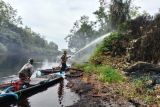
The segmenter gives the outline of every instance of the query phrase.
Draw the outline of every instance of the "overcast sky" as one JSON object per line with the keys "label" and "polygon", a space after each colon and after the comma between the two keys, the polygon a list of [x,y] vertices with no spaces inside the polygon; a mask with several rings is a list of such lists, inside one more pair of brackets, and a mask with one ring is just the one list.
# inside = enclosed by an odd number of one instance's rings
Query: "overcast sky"
{"label": "overcast sky", "polygon": [[[59,45],[60,50],[61,48],[67,48],[67,44],[64,39],[67,35],[72,27],[75,21],[80,19],[80,16],[85,15],[89,16],[91,20],[95,20],[95,18],[93,14],[92,13],[96,10],[98,9],[99,5],[98,0],[3,0],[8,3],[12,5],[12,7],[18,11],[18,15],[22,17],[23,24],[28,26],[32,28],[35,32],[42,34],[45,38],[47,40],[52,41]],[[160,0],[134,0],[134,4],[140,6],[141,6],[142,10],[145,10],[151,14],[158,12],[158,8],[160,8]],[[109,2],[109,0],[105,1]]]}

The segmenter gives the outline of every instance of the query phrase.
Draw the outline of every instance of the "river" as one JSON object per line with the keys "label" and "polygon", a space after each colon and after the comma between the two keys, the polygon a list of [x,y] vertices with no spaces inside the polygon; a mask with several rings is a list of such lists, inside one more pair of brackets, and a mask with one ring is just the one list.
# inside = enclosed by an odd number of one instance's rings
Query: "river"
{"label": "river", "polygon": [[[17,102],[16,104],[10,105],[10,107],[62,107],[69,106],[75,103],[79,100],[79,96],[66,87],[66,85],[68,81],[65,78],[63,81],[51,87],[50,87],[46,90],[35,94],[27,98],[22,99]],[[0,56],[0,80],[4,79],[4,77],[10,78],[17,74],[17,73],[23,65],[27,62],[28,56]],[[55,62],[57,61],[55,57],[39,57],[35,56],[37,57],[33,57],[35,61],[34,65],[34,69],[36,70],[41,69],[45,69],[50,68],[54,66],[58,66],[59,64]]]}

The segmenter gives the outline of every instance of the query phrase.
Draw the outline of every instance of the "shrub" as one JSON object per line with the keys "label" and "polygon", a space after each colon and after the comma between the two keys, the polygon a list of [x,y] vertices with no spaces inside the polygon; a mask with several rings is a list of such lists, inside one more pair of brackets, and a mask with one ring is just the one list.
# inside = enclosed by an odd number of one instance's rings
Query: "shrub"
{"label": "shrub", "polygon": [[119,45],[118,42],[119,44],[121,40],[122,41],[124,38],[123,34],[119,32],[114,32],[112,33],[107,37],[104,39],[102,43],[97,46],[94,53],[97,54],[98,53],[110,51],[111,53],[113,51],[114,47],[118,47],[118,49],[120,45],[121,47],[122,44]]}
{"label": "shrub", "polygon": [[128,23],[126,22],[123,23],[118,26],[118,31],[121,32],[126,32],[128,29]]}
{"label": "shrub", "polygon": [[106,37],[102,43],[97,46],[93,54],[90,58],[89,61],[94,64],[99,65],[101,64],[104,59],[103,53],[106,52],[111,52],[112,56],[119,55],[121,55],[126,52],[126,49],[122,42],[123,42],[124,37],[121,33],[117,32],[113,32],[112,34],[107,37]]}
{"label": "shrub", "polygon": [[112,51],[113,49],[113,45],[115,45],[115,42],[119,41],[123,39],[123,35],[121,33],[117,32],[113,32],[112,34],[111,32],[111,35],[105,38],[102,45],[104,46],[101,46],[101,50],[104,51]]}
{"label": "shrub", "polygon": [[99,52],[94,52],[96,53],[92,53],[94,54],[90,57],[89,62],[96,65],[100,65],[105,58],[104,57],[101,52],[97,53]]}

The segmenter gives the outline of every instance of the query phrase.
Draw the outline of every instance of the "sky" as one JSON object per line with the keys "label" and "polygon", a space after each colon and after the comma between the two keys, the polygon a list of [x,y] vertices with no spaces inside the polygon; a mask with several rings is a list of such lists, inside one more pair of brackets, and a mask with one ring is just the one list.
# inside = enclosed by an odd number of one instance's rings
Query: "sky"
{"label": "sky", "polygon": [[[13,8],[17,10],[18,14],[18,15],[22,17],[23,25],[27,25],[29,27],[34,31],[43,35],[43,36],[46,40],[55,42],[59,47],[59,49],[63,49],[67,48],[67,44],[64,39],[69,33],[70,29],[73,27],[73,23],[77,20],[79,20],[82,15],[86,15],[90,17],[90,20],[95,20],[95,15],[94,17],[93,12],[97,10],[99,6],[98,0],[4,0],[5,2],[10,4]],[[154,14],[159,11],[160,5],[160,0],[134,0],[133,4],[138,5],[136,6],[141,6],[141,10],[145,10],[148,12],[153,15]],[[107,3],[109,3],[109,0],[106,0]]]}

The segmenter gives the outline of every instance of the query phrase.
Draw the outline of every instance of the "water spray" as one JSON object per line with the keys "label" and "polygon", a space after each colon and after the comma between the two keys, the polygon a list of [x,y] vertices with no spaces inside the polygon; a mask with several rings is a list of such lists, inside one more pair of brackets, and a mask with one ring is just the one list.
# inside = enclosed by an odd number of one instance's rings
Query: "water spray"
{"label": "water spray", "polygon": [[108,33],[94,40],[85,46],[75,53],[72,59],[76,62],[78,61],[79,62],[83,61],[87,61],[91,54],[91,52],[92,54],[97,45],[98,44],[102,41],[103,41],[105,37],[109,36],[111,33],[111,32]]}

